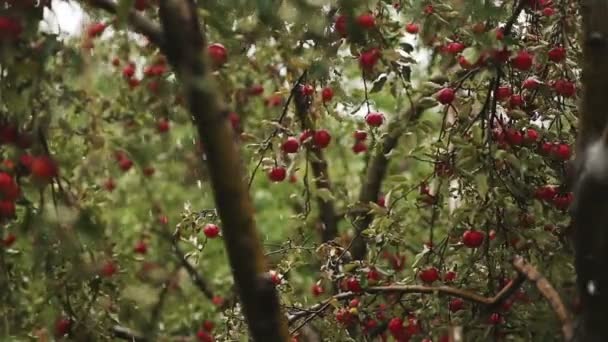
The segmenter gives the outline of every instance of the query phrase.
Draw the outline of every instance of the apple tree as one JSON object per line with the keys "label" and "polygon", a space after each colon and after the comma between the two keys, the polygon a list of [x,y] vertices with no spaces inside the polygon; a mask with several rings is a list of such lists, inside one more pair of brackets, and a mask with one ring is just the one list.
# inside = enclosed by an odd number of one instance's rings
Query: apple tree
{"label": "apple tree", "polygon": [[7,340],[238,341],[501,341],[606,340],[608,298],[602,293],[606,261],[604,159],[588,146],[604,146],[608,79],[606,43],[608,6],[601,1],[533,0],[497,1],[475,0],[209,0],[68,0],[88,13],[87,23],[78,37],[63,36],[44,25],[57,2],[4,0],[0,18],[0,217],[2,221],[0,257],[1,335]]}

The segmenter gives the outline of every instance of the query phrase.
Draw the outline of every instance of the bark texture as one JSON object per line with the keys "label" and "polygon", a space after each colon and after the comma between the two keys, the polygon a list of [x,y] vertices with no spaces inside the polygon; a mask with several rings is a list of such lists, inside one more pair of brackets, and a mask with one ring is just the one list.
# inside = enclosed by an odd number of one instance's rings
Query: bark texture
{"label": "bark texture", "polygon": [[[577,283],[582,305],[582,312],[576,332],[575,340],[589,342],[608,341],[608,265],[608,176],[607,167],[608,162],[606,134],[608,99],[608,27],[608,2],[604,0],[584,0],[580,2],[583,22],[582,42],[584,59],[582,75],[583,90],[580,113],[574,179],[574,201],[571,211],[574,227],[575,263],[577,274]],[[601,147],[596,154],[591,154],[592,146]]]}
{"label": "bark texture", "polygon": [[282,312],[276,290],[267,272],[263,248],[259,238],[254,219],[254,210],[245,181],[238,147],[234,142],[234,133],[216,86],[210,76],[204,58],[206,49],[205,42],[197,16],[197,9],[193,0],[162,0],[160,4],[160,17],[164,34],[164,46],[163,50],[174,69],[181,84],[192,116],[205,150],[209,172],[217,209],[223,226],[223,235],[234,278],[252,338],[259,342],[284,342],[289,340],[285,317]]}

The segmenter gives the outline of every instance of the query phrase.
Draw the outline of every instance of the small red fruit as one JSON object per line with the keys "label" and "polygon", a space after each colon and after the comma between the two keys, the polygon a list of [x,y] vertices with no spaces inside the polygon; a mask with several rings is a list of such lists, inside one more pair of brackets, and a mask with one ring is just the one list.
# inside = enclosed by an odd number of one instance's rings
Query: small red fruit
{"label": "small red fruit", "polygon": [[282,282],[282,278],[280,274],[276,271],[274,270],[270,270],[269,273],[271,281],[276,285],[280,285]]}
{"label": "small red fruit", "polygon": [[220,307],[224,305],[224,298],[218,295],[216,295],[212,298],[212,302],[215,306]]}
{"label": "small red fruit", "polygon": [[420,280],[428,284],[432,283],[437,280],[439,279],[439,272],[437,268],[434,267],[430,267],[420,271],[419,276]]}
{"label": "small red fruit", "polygon": [[211,332],[214,328],[214,324],[213,322],[209,320],[205,320],[203,323],[203,329],[208,332]]}
{"label": "small red fruit", "polygon": [[553,87],[556,92],[557,93],[565,97],[571,97],[575,95],[576,93],[576,88],[574,83],[568,80],[565,80],[562,79],[558,80],[553,83]]}
{"label": "small red fruit", "polygon": [[466,70],[471,69],[473,66],[467,60],[464,56],[461,55],[457,57],[458,62],[461,67],[462,68]]}
{"label": "small red fruit", "polygon": [[511,53],[506,47],[501,50],[496,49],[492,51],[492,55],[491,55],[495,62],[499,64],[504,63],[509,59]]}
{"label": "small red fruit", "polygon": [[496,96],[497,100],[501,101],[506,99],[510,97],[512,95],[512,91],[510,87],[506,86],[501,86],[497,89]]}
{"label": "small red fruit", "polygon": [[452,42],[446,45],[446,51],[452,54],[457,54],[461,52],[465,49],[465,45],[459,42]]}
{"label": "small red fruit", "polygon": [[363,330],[365,334],[368,334],[373,330],[378,327],[378,321],[374,319],[370,318],[367,319],[367,320],[363,322]]}
{"label": "small red fruit", "polygon": [[199,329],[196,334],[198,342],[214,342],[214,339],[212,335],[208,332],[202,329]]}
{"label": "small red fruit", "polygon": [[353,133],[353,136],[356,141],[362,141],[366,140],[367,136],[367,132],[366,131],[358,130]]}
{"label": "small red fruit", "polygon": [[370,269],[367,273],[367,276],[368,282],[378,282],[381,278],[381,276],[377,269],[373,267],[370,267]]}
{"label": "small red fruit", "polygon": [[16,235],[13,234],[13,233],[9,233],[3,238],[2,243],[4,247],[8,248],[13,245],[13,244],[16,240]]}
{"label": "small red fruit", "polygon": [[128,65],[123,68],[122,73],[122,74],[125,78],[130,79],[134,76],[135,72],[135,64],[132,62],[131,61]]}
{"label": "small red fruit", "polygon": [[486,235],[482,232],[474,230],[468,230],[463,234],[462,239],[462,241],[465,246],[471,248],[476,248],[481,246],[484,240],[485,236]]}
{"label": "small red fruit", "polygon": [[89,38],[93,38],[98,37],[104,32],[107,26],[103,23],[91,23],[87,28],[87,34]]}
{"label": "small red fruit", "polygon": [[298,150],[300,145],[298,141],[295,137],[289,137],[282,143],[281,148],[285,153],[296,153]]}
{"label": "small red fruit", "polygon": [[523,135],[520,131],[513,129],[508,129],[505,134],[505,137],[508,143],[512,145],[517,146],[523,144]]}
{"label": "small red fruit", "polygon": [[157,130],[160,133],[165,133],[169,131],[170,127],[170,123],[168,119],[164,118],[161,119],[156,122]]}
{"label": "small red fruit", "polygon": [[498,313],[492,313],[489,318],[489,323],[493,325],[497,325],[501,323],[502,319],[501,315]]}
{"label": "small red fruit", "polygon": [[282,105],[283,101],[283,99],[281,95],[279,94],[273,94],[266,99],[265,102],[268,107],[277,107]]}
{"label": "small red fruit", "polygon": [[117,265],[112,261],[110,260],[105,262],[102,266],[100,270],[100,274],[104,277],[110,277],[114,275],[118,270]]}
{"label": "small red fruit", "polygon": [[148,167],[144,167],[143,170],[142,170],[145,176],[150,177],[155,174],[155,168],[151,166],[146,166]]}
{"label": "small red fruit", "polygon": [[0,41],[9,41],[18,39],[23,31],[23,27],[20,21],[14,18],[6,16],[0,16]]}
{"label": "small red fruit", "polygon": [[108,178],[104,183],[103,185],[106,190],[110,192],[111,192],[116,188],[116,184],[114,180],[112,178]]}
{"label": "small red fruit", "polygon": [[271,181],[276,182],[282,182],[286,177],[286,171],[285,167],[275,166],[268,172],[268,176]]}
{"label": "small red fruit", "polygon": [[384,115],[380,113],[371,112],[366,115],[365,120],[368,125],[372,127],[378,127],[383,124],[384,119]]}
{"label": "small red fruit", "polygon": [[324,291],[323,287],[318,284],[314,284],[311,289],[313,296],[317,297],[324,293]]}
{"label": "small red fruit", "polygon": [[204,229],[203,227],[203,232],[206,237],[212,239],[212,238],[216,238],[219,234],[220,230],[218,226],[210,223],[210,224],[205,225]]}
{"label": "small red fruit", "polygon": [[137,242],[134,247],[134,252],[138,254],[146,254],[147,252],[148,247],[146,242],[142,240]]}
{"label": "small red fruit", "polygon": [[357,293],[362,291],[362,289],[358,278],[354,277],[349,277],[346,282],[346,286],[348,290],[349,291]]}
{"label": "small red fruit", "polygon": [[347,37],[347,20],[346,16],[342,15],[341,15],[337,17],[336,18],[334,25],[335,30],[343,37]]}
{"label": "small red fruit", "polygon": [[154,65],[147,66],[144,70],[144,75],[148,77],[161,76],[167,71],[167,68],[165,64],[152,64]]}
{"label": "small red fruit", "polygon": [[306,143],[313,138],[314,134],[314,132],[310,130],[304,130],[300,135],[299,140],[302,144]]}
{"label": "small red fruit", "polygon": [[512,95],[509,100],[509,106],[512,108],[522,107],[524,104],[524,100],[522,96],[518,94],[514,94],[516,95]]}
{"label": "small red fruit", "polygon": [[532,143],[533,143],[537,142],[539,138],[539,134],[536,130],[532,128],[528,128],[526,131],[526,135],[525,137],[527,142]]}
{"label": "small red fruit", "polygon": [[369,13],[364,13],[366,14],[361,14],[357,19],[357,24],[361,27],[365,29],[370,29],[375,27],[375,18],[373,14]]}
{"label": "small red fruit", "polygon": [[167,216],[165,215],[161,215],[160,217],[159,215],[158,222],[163,225],[167,225],[169,222],[169,220]]}
{"label": "small red fruit", "polygon": [[462,299],[458,298],[453,298],[449,303],[449,310],[452,312],[456,312],[464,308],[464,302]]}
{"label": "small red fruit", "polygon": [[136,10],[141,11],[145,11],[149,6],[149,0],[135,0],[134,6]]}
{"label": "small red fruit", "polygon": [[326,130],[325,129],[321,129],[314,132],[313,139],[314,145],[319,148],[326,148],[329,144],[331,141],[331,137],[330,133]]}
{"label": "small red fruit", "polygon": [[55,323],[55,332],[54,330],[55,337],[59,338],[64,336],[69,332],[71,325],[71,320],[68,318],[64,317],[60,317]]}
{"label": "small red fruit", "polygon": [[455,281],[457,275],[456,272],[452,271],[449,271],[444,274],[443,279],[444,282],[449,283]]}
{"label": "small red fruit", "polygon": [[396,337],[403,335],[404,331],[404,323],[402,318],[398,317],[394,317],[389,321],[388,325],[388,329],[393,336]]}
{"label": "small red fruit", "polygon": [[19,187],[15,181],[12,176],[4,172],[0,172],[0,192],[2,195],[2,199],[9,200],[13,201],[19,197],[20,191]]}
{"label": "small red fruit", "polygon": [[475,23],[472,27],[472,31],[477,34],[485,33],[486,27],[485,23],[481,22],[477,22],[479,23]]}
{"label": "small red fruit", "polygon": [[406,32],[412,34],[417,34],[419,31],[419,27],[417,24],[413,23],[408,23],[405,27]]}
{"label": "small red fruit", "polygon": [[208,46],[208,52],[211,59],[214,65],[217,67],[221,66],[227,62],[227,58],[228,58],[226,49],[223,45],[218,43],[215,43]]}
{"label": "small red fruit", "polygon": [[235,112],[231,112],[228,114],[228,118],[231,124],[234,131],[239,131],[240,129],[240,116]]}
{"label": "small red fruit", "polygon": [[367,151],[368,148],[365,142],[363,141],[356,141],[352,148],[352,151],[356,154],[358,154]]}
{"label": "small red fruit", "polygon": [[386,200],[384,196],[379,196],[378,201],[377,199],[377,204],[381,207],[386,207]]}
{"label": "small red fruit", "polygon": [[334,95],[332,88],[328,87],[324,87],[326,88],[323,88],[321,93],[323,102],[328,102],[332,100]]}
{"label": "small red fruit", "polygon": [[566,50],[564,47],[558,46],[559,47],[555,47],[548,51],[548,59],[551,61],[556,62],[560,62],[564,60],[566,56]]}
{"label": "small red fruit", "polygon": [[253,95],[254,96],[263,94],[264,90],[264,87],[260,84],[255,84],[251,86],[250,86],[247,91],[249,95]]}
{"label": "small red fruit", "polygon": [[504,28],[500,27],[496,29],[496,31],[495,36],[497,40],[502,41],[504,38]]}
{"label": "small red fruit", "polygon": [[58,173],[58,169],[56,163],[48,156],[45,155],[41,156],[34,157],[31,164],[30,169],[32,176],[39,180],[47,183],[51,181],[55,177],[57,177]]}
{"label": "small red fruit", "polygon": [[525,80],[524,81],[522,84],[522,88],[526,89],[531,90],[537,89],[540,84],[540,82],[534,78],[529,78]]}
{"label": "small red fruit", "polygon": [[377,63],[379,60],[380,56],[380,52],[378,49],[374,48],[363,52],[362,51],[359,57],[359,63],[362,69],[366,71],[372,71],[374,67]]}
{"label": "small red fruit", "polygon": [[525,71],[529,70],[532,66],[533,62],[533,55],[526,51],[519,51],[516,56],[511,59],[511,65],[516,69],[521,71]]}
{"label": "small red fruit", "polygon": [[15,207],[15,203],[11,201],[7,200],[0,200],[0,217],[5,218],[10,218],[14,217],[16,208]]}
{"label": "small red fruit", "polygon": [[555,9],[551,7],[545,7],[542,11],[543,16],[549,17],[555,14]]}
{"label": "small red fruit", "polygon": [[437,94],[437,100],[442,104],[448,104],[452,103],[455,98],[455,90],[451,88],[442,88]]}
{"label": "small red fruit", "polygon": [[133,163],[130,159],[126,158],[122,158],[124,159],[119,160],[119,166],[121,170],[125,172],[131,169],[133,165]]}
{"label": "small red fruit", "polygon": [[140,85],[141,81],[139,79],[135,78],[131,78],[127,80],[129,81],[128,82],[130,89],[133,89]]}
{"label": "small red fruit", "polygon": [[562,143],[555,146],[554,147],[552,152],[555,157],[563,161],[569,160],[571,155],[571,150],[569,145],[567,144]]}
{"label": "small red fruit", "polygon": [[300,88],[300,92],[305,96],[310,96],[314,95],[314,91],[315,91],[313,86],[309,84],[305,84],[307,85],[302,85]]}
{"label": "small red fruit", "polygon": [[563,194],[557,195],[553,198],[553,205],[557,208],[562,210],[566,210],[571,204],[573,200],[573,194],[571,192]]}
{"label": "small red fruit", "polygon": [[549,185],[545,185],[536,189],[534,193],[534,197],[541,200],[549,201],[553,199],[556,195],[557,191],[555,187]]}

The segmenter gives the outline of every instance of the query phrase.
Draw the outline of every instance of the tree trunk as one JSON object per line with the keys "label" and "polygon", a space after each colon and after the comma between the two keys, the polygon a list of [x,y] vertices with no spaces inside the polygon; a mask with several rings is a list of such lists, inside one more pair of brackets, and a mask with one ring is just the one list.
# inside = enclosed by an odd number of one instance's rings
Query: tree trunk
{"label": "tree trunk", "polygon": [[165,38],[164,52],[172,65],[181,84],[206,154],[210,177],[218,213],[223,225],[223,234],[234,278],[252,338],[259,342],[284,342],[290,340],[286,323],[275,288],[267,272],[263,250],[255,225],[253,207],[246,185],[232,126],[227,118],[228,112],[221,101],[213,81],[209,76],[204,60],[206,46],[197,16],[197,9],[193,0],[162,0],[160,4],[160,16]]}
{"label": "tree trunk", "polygon": [[574,226],[575,263],[577,274],[577,282],[582,306],[582,310],[576,340],[585,342],[608,341],[608,265],[608,172],[608,161],[606,135],[602,136],[607,127],[608,91],[608,2],[604,0],[582,0],[581,5],[583,24],[582,44],[584,60],[582,77],[583,89],[579,123],[580,129],[577,144],[574,179],[574,202],[571,210]]}

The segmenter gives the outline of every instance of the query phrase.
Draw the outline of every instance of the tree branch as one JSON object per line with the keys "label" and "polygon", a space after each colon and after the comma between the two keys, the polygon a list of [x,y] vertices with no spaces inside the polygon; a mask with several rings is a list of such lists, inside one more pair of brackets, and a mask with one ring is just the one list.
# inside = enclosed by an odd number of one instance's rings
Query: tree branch
{"label": "tree branch", "polygon": [[[325,199],[317,195],[317,201],[319,209],[320,219],[323,224],[322,238],[323,242],[333,240],[337,235],[337,229],[338,221],[333,199]],[[305,145],[314,158],[308,160],[310,164],[314,178],[315,186],[317,190],[325,189],[331,191],[331,184],[329,178],[327,161],[321,149],[314,147],[309,143]],[[310,105],[310,98],[301,92],[298,84],[293,90],[295,102],[296,114],[300,123],[302,130],[309,130],[314,131],[314,126],[308,114]]]}
{"label": "tree branch", "polygon": [[111,328],[111,332],[113,337],[129,341],[138,342],[147,342],[148,340],[140,333],[133,330],[132,329],[117,325],[116,325]]}
{"label": "tree branch", "polygon": [[[425,294],[433,294],[446,295],[456,297],[486,306],[488,309],[497,307],[514,293],[522,285],[526,278],[522,275],[518,275],[516,279],[507,284],[502,290],[492,297],[486,297],[458,288],[443,286],[405,285],[375,286],[362,289],[364,294],[384,294],[393,293],[406,294],[410,293]],[[333,296],[305,310],[303,310],[289,316],[287,321],[291,324],[300,319],[308,316],[321,314],[323,310],[329,306],[328,304],[334,301],[345,300],[361,295],[361,293],[348,292],[344,292]]]}
{"label": "tree branch", "polygon": [[195,285],[209,300],[213,300],[214,294],[209,285],[206,281],[198,272],[195,268],[186,258],[184,253],[179,246],[177,238],[172,238],[172,244],[175,253],[182,266],[184,267]]}
{"label": "tree branch", "polygon": [[562,324],[562,332],[566,341],[571,341],[574,335],[573,325],[570,314],[564,305],[559,295],[546,278],[539,273],[534,266],[528,264],[522,257],[516,257],[515,261],[513,262],[514,266],[520,274],[522,274],[530,281],[534,283],[539,291],[547,300],[555,313]]}
{"label": "tree branch", "polygon": [[[128,20],[134,30],[148,38],[148,40],[157,46],[162,50],[164,48],[165,44],[163,33],[159,25],[132,9],[129,11]],[[118,14],[118,4],[112,0],[83,0],[83,2],[97,8],[102,9],[112,14]]]}
{"label": "tree branch", "polygon": [[[383,181],[388,168],[389,160],[387,156],[396,146],[401,135],[405,132],[406,128],[402,121],[416,119],[421,112],[421,108],[418,107],[415,102],[419,101],[419,98],[412,100],[411,107],[404,113],[399,115],[393,120],[389,122],[387,134],[381,142],[381,148],[377,150],[371,158],[366,171],[365,181],[362,185],[359,196],[359,203],[366,205],[371,202],[377,202]],[[356,215],[354,221],[357,230],[352,245],[352,252],[353,258],[359,260],[364,258],[366,253],[367,247],[362,235],[360,232],[366,229],[371,223],[374,216],[367,211]]]}
{"label": "tree branch", "polygon": [[200,29],[196,6],[193,0],[165,0],[160,2],[160,16],[166,43],[163,50],[174,69],[180,82],[196,127],[203,144],[218,213],[223,225],[223,235],[231,267],[251,336],[255,341],[266,342],[286,342],[289,338],[286,322],[280,308],[278,295],[268,273],[263,250],[255,224],[252,204],[245,181],[238,149],[234,141],[234,132],[227,117],[228,113],[217,92],[214,82],[209,75],[205,61],[205,41]]}

